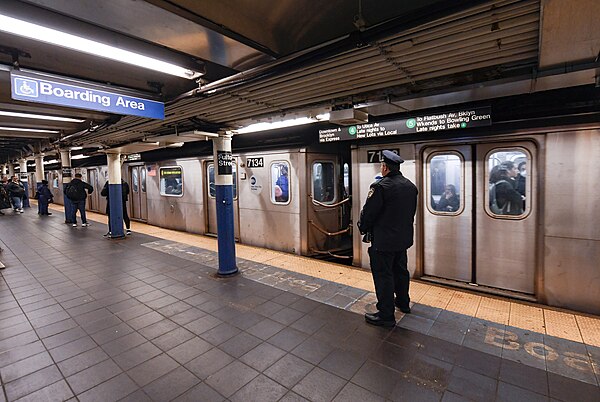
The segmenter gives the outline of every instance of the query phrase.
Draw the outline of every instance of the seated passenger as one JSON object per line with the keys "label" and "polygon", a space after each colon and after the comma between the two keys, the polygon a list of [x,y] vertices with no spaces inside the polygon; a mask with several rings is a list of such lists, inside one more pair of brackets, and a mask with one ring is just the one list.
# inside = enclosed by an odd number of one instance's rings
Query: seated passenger
{"label": "seated passenger", "polygon": [[277,195],[276,198],[277,202],[287,202],[289,198],[289,188],[288,173],[288,169],[286,165],[281,165],[280,171],[280,175],[276,182],[276,186],[280,188],[281,193],[280,200],[277,200]]}
{"label": "seated passenger", "polygon": [[451,184],[446,185],[444,194],[441,197],[435,208],[437,211],[448,212],[456,212],[460,207],[460,201],[459,197],[456,192],[456,187]]}

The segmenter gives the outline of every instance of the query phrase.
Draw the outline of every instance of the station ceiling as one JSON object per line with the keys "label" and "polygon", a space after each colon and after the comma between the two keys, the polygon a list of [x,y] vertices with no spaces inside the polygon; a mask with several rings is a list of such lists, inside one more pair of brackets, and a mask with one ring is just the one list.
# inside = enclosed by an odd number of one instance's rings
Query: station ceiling
{"label": "station ceiling", "polygon": [[[0,15],[10,16],[134,51],[204,72],[199,80],[181,78],[101,58],[0,31],[0,163],[39,152],[69,146],[118,147],[150,137],[154,138],[192,130],[212,131],[238,128],[255,122],[311,116],[342,108],[357,108],[375,117],[389,114],[513,94],[584,85],[594,85],[597,76],[600,33],[593,16],[600,14],[600,2],[589,0],[562,2],[547,0],[405,0],[331,0],[324,2],[309,0],[144,0],[26,0],[1,0]],[[165,120],[158,120],[11,100],[10,70],[43,72],[131,91],[166,103]],[[2,115],[2,111],[78,118],[75,122],[49,121]],[[34,128],[58,131],[52,134],[10,131],[4,128]]]}

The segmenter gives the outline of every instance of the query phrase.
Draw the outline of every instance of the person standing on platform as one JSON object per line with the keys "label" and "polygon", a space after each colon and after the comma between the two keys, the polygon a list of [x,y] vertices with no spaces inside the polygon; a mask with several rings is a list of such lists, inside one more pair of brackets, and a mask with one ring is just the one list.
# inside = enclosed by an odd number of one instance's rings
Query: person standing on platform
{"label": "person standing on platform", "polygon": [[405,161],[397,154],[385,149],[382,154],[381,171],[383,178],[372,185],[358,222],[359,231],[363,234],[367,234],[371,244],[368,250],[370,258],[372,274],[378,302],[376,306],[378,311],[374,314],[366,313],[365,318],[366,322],[373,325],[391,327],[395,326],[395,306],[405,313],[410,313],[409,283],[410,279],[410,274],[407,267],[407,249],[413,245],[413,224],[416,211],[418,190],[412,182],[403,176],[400,170],[400,164]]}
{"label": "person standing on platform", "polygon": [[71,222],[73,227],[77,227],[77,221],[76,216],[78,209],[80,212],[82,223],[82,227],[90,226],[86,218],[85,208],[87,196],[94,192],[93,186],[81,180],[83,176],[79,173],[75,173],[75,178],[65,187],[64,194],[68,197],[72,204]]}
{"label": "person standing on platform", "polygon": [[[121,181],[122,189],[122,199],[123,219],[125,223],[126,229],[126,235],[131,235],[130,224],[130,219],[128,215],[127,209],[127,205],[128,197],[130,190],[128,183],[122,179]],[[106,198],[106,213],[109,219],[108,218],[109,231],[103,237],[107,237],[111,235],[112,231],[110,224],[110,206],[109,193],[108,182],[107,180],[100,194]]]}
{"label": "person standing on platform", "polygon": [[10,196],[6,188],[7,184],[7,177],[3,176],[1,180],[0,187],[0,215],[4,215],[4,212],[1,210],[11,208],[11,203]]}
{"label": "person standing on platform", "polygon": [[17,175],[14,175],[11,182],[8,183],[6,189],[10,196],[14,211],[18,213],[24,213],[22,201],[25,194],[25,190],[23,185],[19,179]]}
{"label": "person standing on platform", "polygon": [[38,214],[43,215],[53,215],[48,210],[48,206],[53,200],[53,195],[48,186],[48,180],[42,180],[41,184],[37,191],[38,199]]}

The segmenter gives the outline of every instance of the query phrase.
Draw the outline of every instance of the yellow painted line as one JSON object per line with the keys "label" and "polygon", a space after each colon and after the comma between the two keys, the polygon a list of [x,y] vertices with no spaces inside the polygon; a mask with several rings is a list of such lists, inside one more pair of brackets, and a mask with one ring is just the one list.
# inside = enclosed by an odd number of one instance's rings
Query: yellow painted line
{"label": "yellow painted line", "polygon": [[583,340],[574,314],[555,311],[548,309],[544,309],[544,313],[546,329],[546,334],[555,337],[582,343]]}
{"label": "yellow painted line", "polygon": [[519,328],[540,333],[545,333],[544,316],[542,308],[536,306],[532,306],[520,303],[511,302],[510,312],[508,325]]}

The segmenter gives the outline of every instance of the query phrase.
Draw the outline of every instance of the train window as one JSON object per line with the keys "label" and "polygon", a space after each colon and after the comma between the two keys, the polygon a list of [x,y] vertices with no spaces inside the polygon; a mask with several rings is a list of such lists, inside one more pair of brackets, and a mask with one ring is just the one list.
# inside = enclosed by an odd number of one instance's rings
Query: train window
{"label": "train window", "polygon": [[[214,168],[214,164],[210,163],[207,167],[208,185],[209,195],[212,199],[216,197],[215,177]],[[232,163],[233,187],[233,198],[237,200],[237,174],[236,163]]]}
{"label": "train window", "polygon": [[333,202],[335,198],[335,168],[333,162],[314,162],[312,169],[312,186],[314,200],[325,203]]}
{"label": "train window", "polygon": [[60,188],[59,187],[59,177],[57,173],[53,173],[52,176],[52,187],[56,189]]}
{"label": "train window", "polygon": [[289,170],[289,163],[285,161],[280,161],[271,163],[271,202],[278,204],[286,204],[290,202],[289,185],[289,178],[288,174]]}
{"label": "train window", "polygon": [[348,197],[350,193],[350,189],[349,187],[350,183],[349,176],[349,164],[344,162],[343,167],[343,177],[344,193],[344,198]]}
{"label": "train window", "polygon": [[174,166],[172,167],[162,167],[159,169],[160,185],[160,194],[166,196],[183,196],[183,183],[182,168],[178,166]]}
{"label": "train window", "polygon": [[522,149],[507,149],[503,150],[494,150],[488,154],[486,159],[487,167],[487,176],[489,187],[487,199],[487,211],[494,216],[521,216],[527,212],[528,204],[526,201],[526,196],[528,187],[527,172],[530,159],[527,152]]}
{"label": "train window", "polygon": [[131,171],[131,185],[133,193],[138,193],[139,189],[138,180],[138,172],[137,168],[134,167]]}
{"label": "train window", "polygon": [[146,176],[147,178],[146,168],[144,167],[140,169],[141,175],[141,190],[144,194],[146,191]]}
{"label": "train window", "polygon": [[460,213],[462,203],[461,198],[462,192],[462,185],[463,161],[460,155],[455,153],[436,153],[429,161],[430,182],[429,189],[429,205],[430,209],[433,213],[446,214],[456,214]]}

